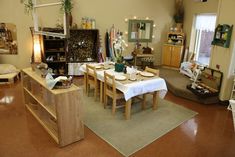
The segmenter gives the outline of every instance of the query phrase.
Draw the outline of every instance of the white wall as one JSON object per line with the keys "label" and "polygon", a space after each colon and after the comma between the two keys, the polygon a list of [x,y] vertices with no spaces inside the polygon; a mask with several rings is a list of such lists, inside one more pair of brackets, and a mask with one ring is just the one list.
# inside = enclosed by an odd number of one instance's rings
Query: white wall
{"label": "white wall", "polygon": [[[160,64],[161,56],[161,48],[162,44],[166,39],[166,34],[168,30],[172,23],[172,16],[174,12],[174,0],[144,0],[146,1],[140,0],[101,0],[97,1],[93,0],[73,0],[74,6],[72,13],[73,17],[73,21],[80,26],[82,17],[91,17],[96,19],[96,25],[99,30],[101,35],[102,43],[104,42],[104,36],[106,29],[109,29],[113,24],[122,31],[127,31],[128,27],[128,24],[124,22],[124,18],[132,18],[134,15],[140,18],[148,17],[153,20],[156,25],[154,32],[155,38],[149,46],[153,47],[155,49],[154,53],[156,57],[155,64]],[[9,63],[14,65],[20,68],[24,68],[30,66],[29,61],[30,56],[32,51],[31,38],[29,27],[33,25],[32,17],[25,14],[24,11],[24,6],[20,2],[20,0],[0,0],[0,16],[1,22],[10,22],[16,24],[17,29],[18,47],[18,55],[0,55],[0,63]],[[40,13],[40,17],[44,17],[38,21],[43,24],[41,26],[48,26],[55,27],[55,20],[59,18],[58,9],[50,9],[43,12],[45,13]],[[130,47],[126,50],[125,54],[130,54],[133,49],[133,43],[129,43]]]}
{"label": "white wall", "polygon": [[193,24],[194,18],[194,17],[196,14],[207,13],[217,13],[218,5],[219,0],[208,0],[208,1],[203,3],[201,2],[196,2],[193,0],[184,0],[185,11],[184,28],[185,29],[183,29],[186,34],[186,46],[190,46],[191,38],[191,32]]}
{"label": "white wall", "polygon": [[[186,45],[189,46],[190,42],[192,25],[193,23],[193,19],[195,14],[204,13],[217,13],[217,24],[225,24],[234,25],[235,23],[235,19],[233,15],[234,15],[235,11],[234,7],[235,5],[235,1],[233,0],[207,0],[209,1],[204,3],[196,2],[192,1],[194,0],[184,0],[185,8],[185,15],[186,13],[184,24],[184,32],[185,30],[187,36],[187,40]],[[230,96],[232,85],[234,66],[235,62],[234,61],[235,57],[234,52],[235,54],[235,46],[234,48],[235,42],[234,32],[233,30],[230,46],[229,48],[225,48],[217,46],[213,46],[211,54],[210,67],[214,69],[216,69],[216,65],[220,65],[220,71],[223,72],[223,78],[221,90],[220,95],[220,100],[227,100],[231,97]]]}
{"label": "white wall", "polygon": [[[217,64],[220,65],[220,69],[223,73],[224,74],[224,78],[222,84],[221,92],[220,96],[221,100],[228,100],[230,97],[232,87],[232,83],[234,75],[232,74],[234,70],[234,63],[233,58],[234,60],[235,46],[235,33],[233,29],[233,31],[230,46],[229,48],[225,48],[217,46],[213,46],[212,53],[211,63],[210,66],[215,69]],[[235,7],[235,1],[233,0],[220,0],[219,6],[218,9],[218,13],[217,24],[222,24],[235,25],[235,20],[234,16],[235,12],[234,5]]]}

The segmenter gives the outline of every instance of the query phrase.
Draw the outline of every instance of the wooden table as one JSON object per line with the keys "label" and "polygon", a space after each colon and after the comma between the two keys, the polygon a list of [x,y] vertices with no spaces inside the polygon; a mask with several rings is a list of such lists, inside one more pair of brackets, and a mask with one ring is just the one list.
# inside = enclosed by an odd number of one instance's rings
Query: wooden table
{"label": "wooden table", "polygon": [[[161,78],[157,76],[151,77],[146,77],[142,76],[139,74],[137,75],[137,79],[138,80],[134,81],[129,80],[129,74],[125,74],[121,72],[115,72],[113,68],[109,69],[97,69],[97,78],[100,82],[100,99],[103,103],[103,89],[104,75],[104,71],[105,71],[114,75],[122,75],[126,76],[126,80],[120,81],[116,81],[116,88],[119,90],[124,93],[125,101],[126,99],[125,112],[125,117],[126,119],[130,119],[132,98],[136,96],[141,95],[148,93],[153,92],[153,109],[157,109],[157,96],[158,94],[160,98],[164,98],[164,97],[167,92],[167,87],[164,79]],[[85,73],[85,64],[84,66],[81,70]]]}

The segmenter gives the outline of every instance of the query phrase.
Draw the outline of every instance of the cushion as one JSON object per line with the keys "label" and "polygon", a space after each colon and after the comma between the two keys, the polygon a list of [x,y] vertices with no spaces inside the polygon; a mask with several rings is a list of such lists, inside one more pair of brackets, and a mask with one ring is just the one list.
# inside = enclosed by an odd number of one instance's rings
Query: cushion
{"label": "cushion", "polygon": [[0,74],[6,74],[18,72],[18,69],[14,66],[10,64],[0,64]]}

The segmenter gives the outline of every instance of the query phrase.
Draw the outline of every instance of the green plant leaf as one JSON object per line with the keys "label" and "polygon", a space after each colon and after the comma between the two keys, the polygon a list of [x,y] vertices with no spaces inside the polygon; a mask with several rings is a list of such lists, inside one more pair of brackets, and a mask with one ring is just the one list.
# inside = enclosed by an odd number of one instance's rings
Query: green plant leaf
{"label": "green plant leaf", "polygon": [[66,13],[71,13],[73,6],[72,2],[71,1],[73,0],[61,0],[62,3],[61,10]]}

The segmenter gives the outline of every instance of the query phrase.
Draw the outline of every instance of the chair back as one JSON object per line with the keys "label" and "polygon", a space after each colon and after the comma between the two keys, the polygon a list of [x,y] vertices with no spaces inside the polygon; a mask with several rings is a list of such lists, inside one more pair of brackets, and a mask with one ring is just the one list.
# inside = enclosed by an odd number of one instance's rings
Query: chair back
{"label": "chair back", "polygon": [[107,73],[105,71],[104,74],[104,87],[105,93],[108,93],[114,95],[116,94],[116,87],[115,80],[115,76]]}
{"label": "chair back", "polygon": [[86,63],[86,67],[87,81],[90,82],[97,82],[97,75],[95,66],[94,66],[87,64]]}
{"label": "chair back", "polygon": [[155,75],[155,76],[159,76],[159,70],[157,69],[150,68],[146,66],[144,71],[149,72]]}

